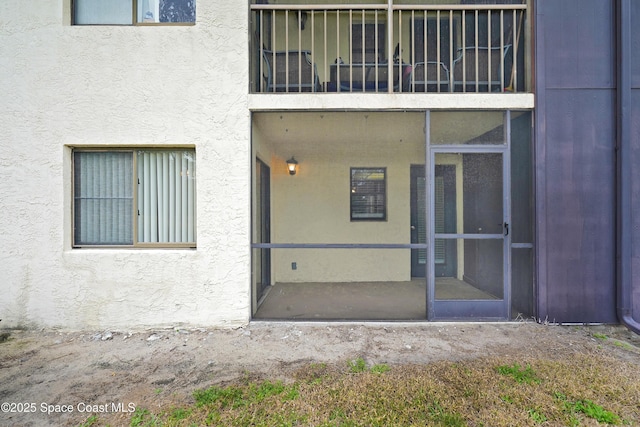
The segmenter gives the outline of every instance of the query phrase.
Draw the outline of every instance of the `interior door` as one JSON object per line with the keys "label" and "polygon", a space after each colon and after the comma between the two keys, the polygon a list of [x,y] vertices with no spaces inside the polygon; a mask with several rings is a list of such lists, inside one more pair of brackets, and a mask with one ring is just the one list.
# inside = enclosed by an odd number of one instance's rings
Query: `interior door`
{"label": "interior door", "polygon": [[429,259],[427,264],[433,267],[428,273],[430,317],[436,319],[454,319],[467,318],[480,319],[495,318],[504,319],[509,317],[509,206],[508,157],[504,148],[459,147],[451,150],[439,148],[431,150],[429,170],[429,228]]}
{"label": "interior door", "polygon": [[[410,206],[411,244],[423,244],[427,243],[426,186],[425,169],[424,165],[412,165],[410,173]],[[427,249],[411,249],[411,277],[426,277]]]}

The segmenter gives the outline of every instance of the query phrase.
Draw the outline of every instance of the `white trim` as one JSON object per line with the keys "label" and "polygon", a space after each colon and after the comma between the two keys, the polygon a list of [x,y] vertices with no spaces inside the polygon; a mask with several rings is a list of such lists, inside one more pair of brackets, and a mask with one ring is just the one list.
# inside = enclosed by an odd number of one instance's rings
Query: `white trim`
{"label": "white trim", "polygon": [[514,93],[504,94],[486,93],[422,94],[357,94],[353,93],[343,94],[332,94],[310,94],[303,96],[299,94],[249,94],[248,99],[248,108],[252,111],[292,110],[301,111],[324,110],[394,110],[411,111],[448,109],[465,110],[533,110],[535,102],[535,96],[530,93]]}

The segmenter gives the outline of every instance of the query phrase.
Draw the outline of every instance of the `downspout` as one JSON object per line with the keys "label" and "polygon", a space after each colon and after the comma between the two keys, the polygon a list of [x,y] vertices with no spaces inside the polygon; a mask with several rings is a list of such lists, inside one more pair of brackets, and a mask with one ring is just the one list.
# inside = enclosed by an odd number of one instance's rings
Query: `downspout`
{"label": "downspout", "polygon": [[617,0],[616,14],[617,60],[617,139],[616,143],[617,217],[616,232],[617,236],[616,273],[617,299],[617,315],[620,322],[635,333],[640,334],[640,325],[632,316],[632,280],[631,269],[632,229],[631,219],[632,201],[631,146],[631,127],[630,123],[631,97],[631,63],[630,59],[631,49],[631,0]]}

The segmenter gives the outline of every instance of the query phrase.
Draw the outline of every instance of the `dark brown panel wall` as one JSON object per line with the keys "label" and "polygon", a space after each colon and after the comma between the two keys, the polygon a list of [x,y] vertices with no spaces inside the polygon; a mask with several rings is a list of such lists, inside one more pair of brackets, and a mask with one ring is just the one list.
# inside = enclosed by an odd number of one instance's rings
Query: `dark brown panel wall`
{"label": "dark brown panel wall", "polygon": [[543,320],[562,322],[617,322],[615,267],[616,170],[615,155],[616,132],[615,49],[615,0],[537,0],[536,5],[536,118],[536,192],[537,238],[538,316]]}

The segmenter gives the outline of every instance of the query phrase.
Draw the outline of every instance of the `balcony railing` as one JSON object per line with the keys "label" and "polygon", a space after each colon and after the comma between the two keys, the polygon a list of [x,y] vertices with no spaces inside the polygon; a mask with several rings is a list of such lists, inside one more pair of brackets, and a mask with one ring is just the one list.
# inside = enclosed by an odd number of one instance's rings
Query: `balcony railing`
{"label": "balcony railing", "polygon": [[396,5],[389,2],[384,4],[314,5],[251,4],[252,26],[252,42],[251,69],[253,93],[345,92],[395,93],[400,92],[433,93],[468,92],[524,92],[527,85],[525,65],[527,4],[471,5]]}

